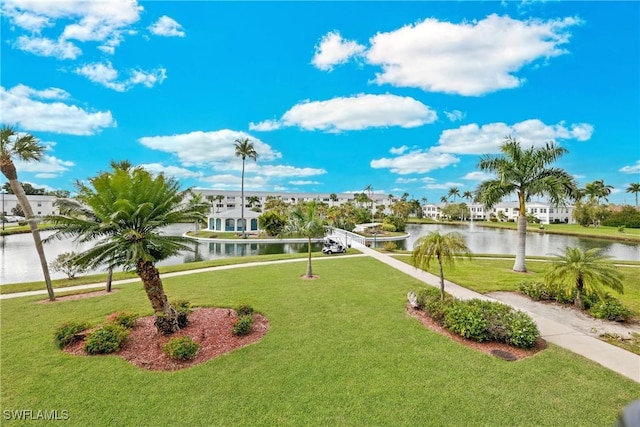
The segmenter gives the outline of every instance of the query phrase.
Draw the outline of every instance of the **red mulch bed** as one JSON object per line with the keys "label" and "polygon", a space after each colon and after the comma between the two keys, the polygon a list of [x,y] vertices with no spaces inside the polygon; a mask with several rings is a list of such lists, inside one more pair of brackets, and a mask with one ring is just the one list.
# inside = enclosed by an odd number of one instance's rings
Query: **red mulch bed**
{"label": "red mulch bed", "polygon": [[507,356],[507,354],[514,356],[511,360],[520,360],[533,355],[543,350],[547,347],[546,341],[539,337],[534,347],[530,349],[523,349],[511,346],[505,343],[493,342],[478,342],[464,338],[448,330],[440,325],[432,319],[423,311],[407,306],[408,313],[422,322],[424,326],[470,348],[498,357],[493,352]]}
{"label": "red mulch bed", "polygon": [[[151,316],[136,319],[135,325],[122,349],[114,354],[123,358],[136,366],[150,370],[174,371],[199,364],[226,353],[258,341],[265,335],[269,328],[268,320],[262,315],[254,314],[254,323],[251,331],[248,335],[236,336],[232,334],[233,323],[237,316],[234,310],[218,308],[200,308],[193,311],[189,317],[190,324],[171,336],[165,336],[159,333],[153,323],[155,317]],[[171,338],[189,336],[201,346],[193,360],[181,361],[171,359],[163,351],[163,347]],[[66,347],[64,351],[70,354],[79,355],[87,355],[83,348],[84,341],[79,341]]]}

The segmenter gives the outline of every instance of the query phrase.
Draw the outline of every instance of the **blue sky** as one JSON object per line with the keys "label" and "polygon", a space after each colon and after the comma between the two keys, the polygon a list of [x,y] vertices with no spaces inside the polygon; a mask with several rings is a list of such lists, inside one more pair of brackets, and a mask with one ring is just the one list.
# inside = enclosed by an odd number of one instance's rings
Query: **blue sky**
{"label": "blue sky", "polygon": [[461,191],[473,190],[484,177],[475,167],[481,154],[496,153],[505,136],[512,135],[528,146],[554,140],[570,151],[556,164],[574,175],[581,186],[598,178],[615,187],[609,201],[633,204],[633,195],[624,191],[630,182],[640,182],[640,2],[621,2],[192,2],[111,0],[107,2],[71,0],[63,2],[12,0],[2,1],[0,122],[37,136],[48,148],[40,164],[17,164],[20,179],[42,188],[74,190],[73,183],[108,169],[110,160],[124,160],[177,177],[183,186],[227,190],[240,189],[241,160],[234,156],[234,140],[247,137],[255,144],[259,161],[247,163],[245,188],[259,191],[358,192],[370,184],[376,192],[424,198],[436,203],[453,185]]}

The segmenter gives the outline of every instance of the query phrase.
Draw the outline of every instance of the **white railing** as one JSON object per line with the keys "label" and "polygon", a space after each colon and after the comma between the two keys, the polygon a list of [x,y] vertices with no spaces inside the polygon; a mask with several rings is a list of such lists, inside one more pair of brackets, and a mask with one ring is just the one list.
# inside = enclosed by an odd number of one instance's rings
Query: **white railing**
{"label": "white railing", "polygon": [[339,239],[344,241],[348,248],[350,247],[352,242],[356,242],[362,245],[366,245],[366,239],[362,236],[352,232],[334,227],[327,227],[327,236],[334,236]]}

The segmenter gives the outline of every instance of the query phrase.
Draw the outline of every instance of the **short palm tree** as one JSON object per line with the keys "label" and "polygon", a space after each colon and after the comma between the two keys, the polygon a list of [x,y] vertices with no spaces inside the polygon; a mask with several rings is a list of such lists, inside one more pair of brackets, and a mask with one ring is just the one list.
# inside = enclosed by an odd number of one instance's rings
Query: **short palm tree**
{"label": "short palm tree", "polygon": [[456,232],[452,232],[442,235],[436,230],[420,238],[415,242],[413,251],[411,257],[412,264],[417,268],[425,270],[429,268],[430,264],[434,257],[436,258],[439,266],[439,272],[441,297],[444,301],[445,295],[445,290],[443,264],[454,265],[456,256],[462,256],[471,257],[471,250],[466,246],[466,241],[463,235]]}
{"label": "short palm tree", "polygon": [[638,208],[638,195],[640,192],[640,183],[632,183],[624,190],[628,193],[634,193],[635,195],[635,203],[636,211]]}
{"label": "short palm tree", "polygon": [[623,293],[623,285],[620,272],[616,269],[610,261],[611,257],[602,255],[600,248],[594,248],[584,251],[580,248],[566,247],[564,254],[557,254],[550,270],[545,277],[546,282],[565,290],[567,295],[571,295],[575,289],[576,293],[574,304],[579,310],[584,308],[583,296],[586,292],[595,293],[604,298],[604,287],[608,287],[619,293]]}
{"label": "short palm tree", "polygon": [[326,222],[324,218],[319,215],[317,203],[315,200],[305,204],[300,203],[294,207],[290,214],[289,220],[284,229],[283,234],[290,236],[298,236],[307,238],[308,244],[308,262],[305,277],[309,278],[313,277],[311,256],[312,248],[312,239],[325,236],[325,226]]}
{"label": "short palm tree", "polygon": [[12,190],[21,206],[29,225],[34,241],[36,250],[38,254],[48,294],[49,300],[55,300],[55,296],[50,278],[49,269],[44,250],[40,233],[31,206],[24,190],[18,179],[17,171],[13,159],[15,158],[27,162],[40,160],[44,151],[44,147],[33,135],[27,134],[19,134],[12,128],[8,126],[3,126],[0,130],[0,170],[7,179]]}
{"label": "short palm tree", "polygon": [[235,155],[242,158],[241,192],[241,213],[242,233],[242,237],[246,239],[246,223],[244,215],[244,208],[245,204],[244,195],[244,186],[245,164],[247,158],[257,161],[258,154],[253,145],[248,138],[235,140]]}
{"label": "short palm tree", "polygon": [[177,314],[167,299],[156,263],[189,248],[186,244],[187,238],[180,236],[167,236],[162,233],[162,227],[179,222],[190,222],[202,218],[209,207],[205,202],[200,206],[186,201],[187,190],[181,192],[178,182],[161,174],[154,177],[151,173],[139,167],[131,168],[127,162],[112,163],[113,171],[103,172],[89,180],[88,184],[78,181],[76,185],[79,199],[97,218],[84,218],[76,216],[60,215],[49,217],[56,229],[55,237],[73,237],[82,242],[95,242],[94,246],[78,255],[77,261],[82,264],[116,266],[122,266],[126,270],[135,270],[141,280],[155,314],[155,325],[162,334],[170,334],[178,330]]}
{"label": "short palm tree", "polygon": [[496,178],[490,179],[481,183],[476,192],[480,201],[488,209],[501,201],[504,197],[515,193],[518,198],[519,211],[517,224],[518,242],[513,270],[519,272],[526,272],[525,256],[526,248],[526,204],[534,195],[547,195],[552,205],[559,205],[567,198],[575,198],[579,192],[574,178],[562,169],[549,166],[567,152],[566,148],[559,147],[552,142],[546,143],[544,147],[537,148],[533,147],[523,150],[519,141],[507,136],[504,143],[500,147],[501,155],[486,155],[481,158],[478,164],[479,170],[496,174]]}

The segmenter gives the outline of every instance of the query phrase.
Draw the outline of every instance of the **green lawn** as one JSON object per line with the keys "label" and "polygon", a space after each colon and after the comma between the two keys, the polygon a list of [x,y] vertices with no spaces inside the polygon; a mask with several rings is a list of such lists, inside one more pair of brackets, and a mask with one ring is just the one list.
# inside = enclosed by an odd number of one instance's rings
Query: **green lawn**
{"label": "green lawn", "polygon": [[419,288],[419,282],[373,259],[344,257],[315,263],[313,271],[321,276],[316,280],[301,280],[304,264],[280,264],[196,274],[164,279],[169,299],[188,299],[198,305],[233,306],[241,302],[249,303],[269,318],[270,330],[262,341],[201,365],[172,373],[143,371],[114,356],[98,357],[69,356],[56,349],[51,340],[55,325],[75,318],[98,323],[115,310],[132,310],[149,315],[150,306],[140,285],[124,285],[112,295],[65,302],[36,304],[37,297],[1,301],[1,409],[68,410],[69,419],[64,425],[87,426],[182,425],[318,425],[601,426],[613,425],[619,410],[640,395],[640,385],[554,345],[533,357],[517,362],[506,362],[467,348],[427,329],[404,312],[406,291]]}
{"label": "green lawn", "polygon": [[[600,226],[596,228],[592,227],[584,227],[578,224],[544,224],[542,230],[539,224],[528,224],[527,229],[528,231],[545,233],[571,235],[578,236],[630,241],[640,241],[640,229],[636,228],[625,228],[623,232],[618,231],[617,227]],[[516,230],[518,225],[513,222],[497,222],[483,221],[481,222],[475,222],[476,225],[486,227],[511,229]]]}
{"label": "green lawn", "polygon": [[[526,259],[528,273],[517,273],[512,270],[514,261],[510,259],[491,259],[480,257],[475,257],[470,260],[464,259],[458,260],[453,268],[445,266],[444,273],[446,279],[480,293],[486,293],[496,291],[514,291],[518,289],[518,284],[523,281],[543,281],[545,275],[549,268],[549,263],[539,259]],[[619,266],[618,270],[623,274],[624,294],[618,294],[611,290],[607,290],[636,313],[640,314],[640,266]],[[439,275],[438,265],[435,260],[428,271],[433,274]],[[406,254],[395,256],[401,260],[410,264],[410,256]]]}

